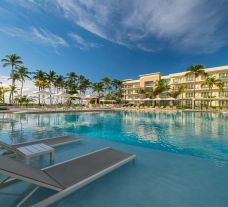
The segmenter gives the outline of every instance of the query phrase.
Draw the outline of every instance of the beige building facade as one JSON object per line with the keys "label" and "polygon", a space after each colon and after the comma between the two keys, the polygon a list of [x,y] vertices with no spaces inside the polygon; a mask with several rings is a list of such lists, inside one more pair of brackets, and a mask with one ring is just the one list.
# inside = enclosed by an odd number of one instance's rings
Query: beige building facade
{"label": "beige building facade", "polygon": [[[190,105],[192,104],[192,100],[194,97],[194,76],[188,75],[186,71],[183,72],[175,73],[164,76],[161,76],[160,72],[150,74],[140,75],[138,80],[131,80],[133,79],[124,80],[124,99],[127,101],[133,101],[142,98],[142,90],[153,90],[157,81],[161,79],[166,79],[169,83],[171,87],[171,90],[177,90],[182,84],[185,88],[183,93],[179,95],[177,99],[185,100],[185,104]],[[195,91],[195,100],[201,102],[200,104],[205,103],[210,99],[213,99],[213,105],[224,105],[228,106],[228,66],[222,66],[220,67],[206,68],[205,71],[209,76],[214,76],[219,79],[223,82],[223,90],[221,91],[218,87],[214,86],[213,89],[212,98],[210,95],[208,87],[202,85],[205,81],[205,76],[201,75],[196,78]]]}

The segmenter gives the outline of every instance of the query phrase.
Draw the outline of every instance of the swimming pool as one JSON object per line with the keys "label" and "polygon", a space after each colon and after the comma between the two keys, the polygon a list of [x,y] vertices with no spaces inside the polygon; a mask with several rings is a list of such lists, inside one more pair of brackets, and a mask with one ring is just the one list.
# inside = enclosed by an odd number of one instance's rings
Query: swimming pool
{"label": "swimming pool", "polygon": [[[37,139],[59,136],[65,134],[71,134],[83,137],[82,143],[57,148],[57,163],[64,160],[104,147],[109,146],[138,155],[135,165],[128,165],[86,187],[57,203],[52,206],[125,206],[178,206],[225,206],[228,201],[227,195],[228,183],[228,118],[228,114],[210,113],[178,112],[174,113],[148,113],[126,112],[107,111],[103,112],[52,113],[36,114],[10,114],[0,115],[6,121],[0,123],[0,138],[7,143],[17,143]],[[21,197],[21,188],[24,193],[29,189],[28,184],[20,183],[15,187],[7,189],[5,194],[0,194],[0,203],[10,206],[14,202]],[[38,200],[51,192],[44,189],[30,201]],[[48,159],[34,160],[33,165],[42,166],[48,164]],[[207,192],[207,188],[212,188]],[[19,192],[15,194],[15,189]]]}
{"label": "swimming pool", "polygon": [[175,113],[149,113],[117,112],[110,111],[108,112],[92,112],[70,113],[27,114],[7,115],[9,121],[1,125],[0,133],[1,139],[8,143],[16,143],[36,139],[40,139],[44,137],[52,137],[64,134],[76,134],[83,137],[103,139],[127,144],[145,147],[171,152],[224,161],[228,161],[228,114],[210,113],[179,112]]}

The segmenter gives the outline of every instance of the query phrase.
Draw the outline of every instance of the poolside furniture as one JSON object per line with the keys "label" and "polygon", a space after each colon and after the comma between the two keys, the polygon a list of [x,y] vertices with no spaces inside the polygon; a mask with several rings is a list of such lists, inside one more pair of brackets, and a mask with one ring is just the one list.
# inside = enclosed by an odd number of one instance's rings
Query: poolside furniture
{"label": "poolside furniture", "polygon": [[0,141],[0,148],[2,148],[10,152],[12,152],[16,154],[16,155],[20,155],[23,156],[23,155],[18,149],[18,148],[25,147],[37,144],[44,144],[49,146],[50,147],[55,147],[67,144],[78,142],[81,140],[78,138],[72,137],[74,136],[64,135],[66,136],[61,136],[57,137],[44,139],[28,142],[27,142],[16,144],[11,145]]}
{"label": "poolside furniture", "polygon": [[51,147],[45,144],[41,143],[42,144],[37,144],[25,146],[23,146],[16,149],[22,154],[24,158],[25,156],[26,164],[29,164],[32,157],[41,156],[39,155],[49,154],[50,156],[50,162],[51,164],[54,160],[55,151],[54,148]]}
{"label": "poolside furniture", "polygon": [[38,189],[38,188],[43,187],[57,191],[55,194],[31,206],[34,207],[41,207],[49,205],[77,190],[94,181],[112,171],[129,162],[130,161],[135,159],[135,155],[133,155],[110,148],[105,148],[100,150],[57,164],[48,167],[40,170],[24,164],[10,158],[6,156],[0,156],[0,174],[7,176],[9,176],[0,183],[0,188],[7,186],[15,182],[15,180],[27,181],[28,182],[36,185],[36,187],[24,198],[17,204],[18,207],[24,204]]}

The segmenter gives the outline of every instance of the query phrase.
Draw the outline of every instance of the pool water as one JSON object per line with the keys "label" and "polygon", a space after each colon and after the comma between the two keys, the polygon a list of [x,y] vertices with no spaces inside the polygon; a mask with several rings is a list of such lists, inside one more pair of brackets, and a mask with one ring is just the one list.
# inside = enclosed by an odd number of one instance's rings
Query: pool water
{"label": "pool water", "polygon": [[[39,139],[70,134],[82,137],[82,142],[56,148],[56,163],[105,147],[110,146],[129,153],[136,154],[137,158],[133,164],[129,164],[76,192],[51,206],[82,207],[92,206],[129,207],[170,206],[174,207],[179,206],[227,206],[228,200],[228,114],[183,112],[171,113],[146,113],[106,111],[101,112],[54,113],[34,114],[2,114],[0,118],[0,139],[8,143],[17,143]],[[0,192],[0,206],[13,206],[31,189],[31,185],[21,182]],[[26,207],[54,192],[42,188],[26,205]],[[32,160],[32,165],[39,167],[47,166],[49,162],[48,157]]]}
{"label": "pool water", "polygon": [[169,113],[147,113],[115,112],[82,112],[80,113],[70,113],[28,114],[8,115],[9,121],[1,124],[0,131],[0,135],[1,139],[8,143],[17,143],[47,137],[59,136],[63,134],[74,134],[92,139],[95,138],[155,149],[181,154],[185,154],[205,158],[224,161],[228,161],[228,114],[204,113],[185,112]]}

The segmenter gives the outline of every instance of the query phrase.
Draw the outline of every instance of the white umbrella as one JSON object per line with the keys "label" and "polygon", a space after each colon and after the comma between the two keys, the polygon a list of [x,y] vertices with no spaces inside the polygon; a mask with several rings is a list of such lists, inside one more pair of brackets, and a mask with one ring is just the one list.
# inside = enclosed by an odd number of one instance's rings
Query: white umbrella
{"label": "white umbrella", "polygon": [[41,91],[35,92],[32,94],[40,96],[41,94],[42,98],[42,102],[45,103],[45,96],[49,96],[54,94],[51,93],[43,90]]}
{"label": "white umbrella", "polygon": [[68,98],[72,96],[71,95],[67,93],[61,93],[57,94],[54,94],[55,96],[66,97]]}
{"label": "white umbrella", "polygon": [[34,92],[33,94],[38,95],[52,95],[52,93],[48,92],[43,90],[43,91]]}
{"label": "white umbrella", "polygon": [[158,101],[162,99],[159,97],[154,99],[153,100],[157,101],[158,99]]}
{"label": "white umbrella", "polygon": [[106,100],[102,99],[102,100],[99,101],[101,102],[117,102],[114,100]]}
{"label": "white umbrella", "polygon": [[78,95],[74,94],[69,96],[72,98],[82,98]]}

